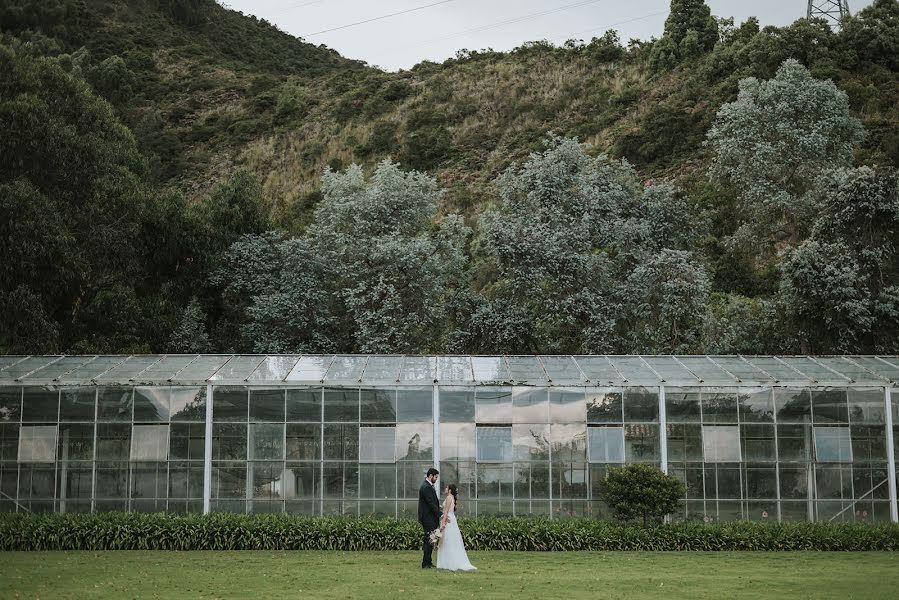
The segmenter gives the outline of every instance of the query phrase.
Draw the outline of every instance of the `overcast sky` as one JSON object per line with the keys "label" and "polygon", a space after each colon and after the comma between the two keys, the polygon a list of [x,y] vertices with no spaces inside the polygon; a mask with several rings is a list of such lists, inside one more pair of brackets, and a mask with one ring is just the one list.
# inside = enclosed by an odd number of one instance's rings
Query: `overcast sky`
{"label": "overcast sky", "polygon": [[[559,44],[568,39],[589,39],[611,28],[618,30],[623,43],[632,38],[647,39],[662,34],[670,0],[434,0],[221,0],[222,5],[268,20],[284,31],[316,44],[325,44],[349,58],[359,59],[391,71],[409,68],[426,59],[439,62],[454,55],[459,48],[509,50],[527,41],[546,39]],[[786,25],[806,14],[808,0],[706,0],[715,16],[734,17],[738,24],[750,16],[757,16],[762,24]],[[870,4],[873,0],[849,0],[850,9],[854,12]],[[386,18],[379,17],[403,11],[411,11]]]}

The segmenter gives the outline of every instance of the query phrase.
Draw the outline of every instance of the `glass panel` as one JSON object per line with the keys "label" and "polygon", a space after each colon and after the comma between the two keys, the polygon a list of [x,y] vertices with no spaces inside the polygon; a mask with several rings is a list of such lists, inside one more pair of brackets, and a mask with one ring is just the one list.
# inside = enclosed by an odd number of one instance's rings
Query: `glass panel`
{"label": "glass panel", "polygon": [[97,421],[132,421],[133,395],[133,389],[129,387],[99,387],[98,392]]}
{"label": "glass panel", "polygon": [[856,363],[878,375],[893,381],[899,380],[899,365],[895,365],[876,357],[852,356],[851,360]]}
{"label": "glass panel", "polygon": [[475,419],[475,388],[453,387],[445,387],[441,386],[439,389],[439,400],[440,420],[443,423],[458,422],[473,422]]}
{"label": "glass panel", "polygon": [[397,422],[431,422],[433,419],[433,387],[400,387],[397,391]]}
{"label": "glass panel", "polygon": [[495,387],[486,387],[476,389],[476,421],[479,423],[509,423],[512,419],[512,393],[511,388]]}
{"label": "glass panel", "polygon": [[12,382],[22,377],[35,370],[46,366],[59,359],[59,356],[32,356],[4,368],[0,373],[0,380],[7,382]]}
{"label": "glass panel", "polygon": [[315,424],[288,424],[286,428],[287,460],[321,460],[321,438],[322,430],[321,425]]}
{"label": "glass panel", "polygon": [[544,461],[549,459],[550,441],[550,429],[548,425],[542,424],[517,424],[512,426],[513,453],[515,460],[538,461]]}
{"label": "glass panel", "polygon": [[361,400],[360,418],[362,422],[388,423],[395,423],[397,420],[397,411],[396,390],[392,388],[374,388],[370,389],[362,389],[360,393]]}
{"label": "glass panel", "polygon": [[206,387],[177,387],[171,389],[170,407],[171,417],[171,421],[205,421],[206,417]]}
{"label": "glass panel", "polygon": [[707,356],[676,356],[677,360],[679,361],[694,374],[700,378],[707,384],[732,384],[737,383],[735,376],[728,373]]}
{"label": "glass panel", "polygon": [[368,356],[335,356],[332,361],[325,375],[324,379],[325,383],[358,383],[361,379],[366,364],[368,360]]}
{"label": "glass panel", "polygon": [[59,391],[54,389],[39,387],[25,387],[24,392],[22,422],[58,422],[59,400]]}
{"label": "glass panel", "polygon": [[397,424],[396,429],[396,459],[406,461],[411,460],[429,460],[433,458],[433,426],[429,423],[414,423],[412,424]]}
{"label": "glass panel", "polygon": [[212,481],[211,498],[227,498],[242,499],[246,498],[247,490],[247,464],[244,462],[213,462],[212,469]]}
{"label": "glass panel", "polygon": [[[512,464],[477,464],[477,496],[478,500],[485,499],[507,498],[511,501],[512,497],[513,469]],[[511,502],[509,505],[509,511],[511,514]]]}
{"label": "glass panel", "polygon": [[[58,452],[59,460],[63,461],[68,460],[93,460],[94,433],[94,424],[77,424],[69,423],[60,425],[59,429]],[[0,457],[0,459],[5,459],[5,457]]]}
{"label": "glass panel", "polygon": [[319,382],[323,381],[328,368],[333,359],[333,355],[322,355],[320,356],[304,356],[300,358],[285,380],[290,381],[302,381]]}
{"label": "glass panel", "polygon": [[168,457],[168,448],[169,444],[168,435],[168,425],[134,425],[131,440],[131,451],[130,456],[132,461],[165,461]]}
{"label": "glass panel", "polygon": [[250,421],[265,422],[285,422],[285,393],[283,389],[269,389],[271,390],[250,388],[249,409]]}
{"label": "glass panel", "polygon": [[127,384],[137,377],[143,372],[161,360],[162,356],[132,356],[127,359],[116,366],[97,376],[96,381],[105,382]]}
{"label": "glass panel", "polygon": [[184,460],[203,460],[204,452],[205,424],[193,423],[172,423],[170,433],[170,458]]}
{"label": "glass panel", "polygon": [[553,387],[549,389],[551,422],[556,423],[584,423],[587,419],[587,404],[585,401],[585,389],[580,387],[568,388]]}
{"label": "glass panel", "polygon": [[[146,463],[136,463],[131,466],[131,489],[130,494],[131,498],[165,498],[168,494],[167,486],[168,476],[167,462],[148,462]],[[136,507],[132,503],[132,511]]]}
{"label": "glass panel", "polygon": [[23,375],[20,379],[27,383],[32,383],[43,382],[52,383],[57,378],[93,360],[94,357],[86,356],[66,356],[26,375]]}
{"label": "glass panel", "polygon": [[809,389],[803,388],[776,388],[774,392],[777,411],[777,422],[782,423],[806,423],[811,422],[811,393]]}
{"label": "glass panel", "polygon": [[881,426],[859,425],[853,424],[850,429],[852,448],[852,454],[853,458],[856,463],[865,462],[881,462],[887,460],[885,427]]}
{"label": "glass panel", "polygon": [[504,462],[508,462],[512,460],[512,436],[511,427],[477,427],[477,460],[481,462],[493,461]]}
{"label": "glass panel", "polygon": [[399,377],[399,372],[403,362],[403,356],[372,356],[369,359],[362,377],[363,381],[367,383],[394,383],[398,381]]}
{"label": "glass panel", "polygon": [[359,426],[356,424],[329,424],[324,426],[324,460],[345,460],[354,461],[358,460]]}
{"label": "glass panel", "polygon": [[[517,462],[513,464],[514,474],[514,491],[516,499],[549,498],[549,482],[550,464],[546,462]],[[532,510],[526,510],[525,515],[530,514]],[[522,516],[517,510],[518,516]]]}
{"label": "glass panel", "polygon": [[850,499],[853,497],[852,490],[852,469],[849,467],[845,467],[837,465],[817,465],[815,468],[815,488],[818,499]]}
{"label": "glass panel", "polygon": [[[355,462],[325,462],[323,466],[323,475],[324,497],[337,499],[346,498],[356,498],[358,491],[358,470],[359,464]],[[355,514],[356,508],[350,509],[350,514]]]}
{"label": "glass panel", "polygon": [[170,412],[170,389],[166,387],[136,387],[134,390],[134,421],[168,421]]}
{"label": "glass panel", "polygon": [[739,399],[738,397],[740,418],[741,422],[772,422],[774,419],[774,408],[772,390],[763,388],[758,389],[748,388],[742,388],[738,390],[739,394]]}
{"label": "glass panel", "polygon": [[234,356],[226,363],[213,375],[208,379],[212,381],[228,381],[233,380],[242,381],[246,380],[257,367],[262,363],[265,358],[264,356]]}
{"label": "glass panel", "polygon": [[285,429],[283,424],[265,423],[251,423],[248,430],[249,440],[250,459],[267,460],[283,460],[284,456],[284,439]]}
{"label": "glass panel", "polygon": [[776,461],[775,436],[775,430],[774,425],[760,424],[748,424],[740,426],[741,440],[744,460],[749,462]]}
{"label": "glass panel", "polygon": [[852,423],[868,423],[881,424],[885,423],[885,394],[883,389],[875,388],[868,389],[862,388],[855,388],[847,390],[849,406],[849,416]]}
{"label": "glass panel", "polygon": [[[248,462],[248,478],[250,482],[250,491],[252,499],[278,500],[282,498],[283,479],[285,466],[283,462],[278,461],[274,462]],[[266,512],[281,512],[280,504],[275,505],[253,502],[253,513]]]}
{"label": "glass panel", "polygon": [[18,459],[20,463],[30,462],[54,462],[56,458],[57,432],[57,426],[31,426],[25,425],[20,428],[19,437]]}
{"label": "glass panel", "polygon": [[[473,372],[474,380],[480,382],[505,382],[510,380],[510,376],[505,363],[502,357],[489,357],[477,356],[471,358],[471,368]],[[440,357],[440,361],[450,357]]]}
{"label": "glass panel", "polygon": [[698,422],[700,419],[700,388],[666,388],[665,392],[666,412],[666,417],[669,422]]}
{"label": "glass panel", "polygon": [[761,465],[748,465],[745,472],[745,482],[746,498],[757,499],[768,499],[777,497],[777,476],[776,469],[773,465],[769,466]]}
{"label": "glass panel", "polygon": [[587,457],[586,455],[587,443],[587,428],[585,424],[573,424],[569,425],[553,424],[551,427],[551,433],[552,453],[553,461],[585,461]]}
{"label": "glass panel", "polygon": [[267,356],[263,362],[248,376],[247,381],[283,381],[293,369],[296,365],[300,358],[299,356]]}
{"label": "glass panel", "polygon": [[76,499],[87,499],[86,508],[83,512],[90,512],[90,501],[93,491],[93,462],[62,462],[59,466],[59,476],[57,481],[59,497],[65,505],[64,512],[82,512],[76,509],[77,504],[69,500]]}
{"label": "glass panel", "polygon": [[773,378],[762,371],[762,370],[740,357],[728,356],[711,356],[710,358],[718,365],[740,379],[745,383],[766,382],[774,382]]}
{"label": "glass panel", "polygon": [[804,425],[777,425],[778,445],[778,457],[780,462],[793,461],[797,461],[804,462],[809,460],[811,444],[811,427]]}
{"label": "glass panel", "polygon": [[96,418],[95,412],[96,396],[96,388],[89,387],[74,388],[61,390],[60,421],[94,421]]}
{"label": "glass panel", "polygon": [[[609,360],[620,373],[624,376],[626,380],[638,384],[642,383],[655,384],[660,383],[660,378],[642,361],[640,357],[628,356],[608,356]],[[691,375],[690,379],[694,379]]]}
{"label": "glass panel", "polygon": [[473,373],[469,357],[456,357],[442,356],[437,358],[437,378],[441,383],[462,382],[469,382],[473,381]]}
{"label": "glass panel", "polygon": [[798,370],[817,381],[822,382],[826,381],[840,383],[845,382],[849,383],[849,378],[840,375],[829,370],[811,358],[803,356],[789,356],[781,359],[791,367]]}
{"label": "glass panel", "polygon": [[470,424],[440,423],[440,456],[442,461],[465,460],[474,460],[476,457],[476,428],[474,424]]}
{"label": "glass panel", "polygon": [[423,357],[405,356],[400,373],[400,382],[436,382],[437,378],[437,361],[436,357]]}
{"label": "glass panel", "polygon": [[885,377],[881,378],[862,367],[858,365],[856,360],[845,357],[816,357],[816,361],[826,367],[834,370],[854,381],[864,383],[869,382],[873,384],[884,384],[889,381],[889,377]]}
{"label": "glass panel", "polygon": [[512,411],[513,422],[518,423],[545,423],[549,421],[549,397],[547,388],[537,387],[513,387],[512,392],[513,413]]}
{"label": "glass panel", "polygon": [[659,408],[658,388],[632,387],[624,389],[624,417],[625,421],[635,421],[654,422],[658,421]]}
{"label": "glass panel", "polygon": [[537,385],[541,385],[547,383],[547,377],[542,364],[535,356],[511,356],[506,358],[509,368],[509,374],[512,381],[524,383],[527,382]]}
{"label": "glass panel", "polygon": [[609,463],[624,463],[624,431],[623,427],[588,427],[588,456],[590,462]]}
{"label": "glass panel", "polygon": [[359,422],[359,390],[356,388],[325,388],[324,393],[324,421],[353,422]]}
{"label": "glass panel", "polygon": [[670,461],[703,461],[703,453],[702,430],[700,425],[678,424],[667,424],[668,452],[668,457]]}
{"label": "glass panel", "polygon": [[128,460],[129,456],[130,446],[131,425],[127,423],[97,423],[96,458],[99,460]]}
{"label": "glass panel", "polygon": [[803,373],[800,373],[772,357],[746,357],[746,360],[756,367],[762,370],[770,376],[774,378],[776,382],[802,382],[807,381],[812,382],[810,378]]}
{"label": "glass panel", "polygon": [[542,362],[549,380],[557,384],[562,383],[585,383],[585,379],[572,356],[540,356],[539,359]]}
{"label": "glass panel", "polygon": [[582,371],[589,380],[597,384],[619,384],[623,381],[623,377],[612,365],[607,357],[593,356],[579,356],[573,358]]}
{"label": "glass panel", "polygon": [[213,460],[245,460],[247,457],[247,440],[248,432],[246,424],[232,423],[214,423],[212,432],[213,438],[212,442]]}
{"label": "glass panel", "polygon": [[396,431],[395,427],[376,427],[366,426],[359,429],[360,434],[359,449],[359,458],[360,462],[395,462],[396,437]]}
{"label": "glass panel", "polygon": [[0,421],[7,422],[16,422],[20,421],[21,413],[22,387],[0,387]]}
{"label": "glass panel", "polygon": [[293,498],[316,498],[320,497],[321,491],[321,465],[317,462],[310,463],[302,462],[288,462],[286,465],[286,473],[283,480],[285,484],[284,497],[288,499]]}
{"label": "glass panel", "polygon": [[623,396],[621,388],[587,388],[587,422],[592,423],[621,423],[623,419]]}
{"label": "glass panel", "polygon": [[704,460],[707,462],[740,462],[741,456],[739,434],[739,428],[735,426],[703,426],[703,438]]}
{"label": "glass panel", "polygon": [[[377,464],[371,463],[359,465],[359,498],[396,498],[397,478],[396,465],[392,463],[386,464]],[[381,515],[393,517],[395,514],[395,504],[391,503],[392,509],[381,509]],[[380,512],[376,509],[367,511],[366,514],[376,515]]]}
{"label": "glass panel", "polygon": [[176,381],[183,382],[204,382],[209,380],[230,358],[230,356],[200,356],[189,365],[177,373]]}
{"label": "glass panel", "polygon": [[197,356],[183,356],[177,355],[164,357],[158,362],[144,371],[140,376],[140,380],[148,382],[153,381],[170,381],[174,379],[176,375],[195,360]]}
{"label": "glass panel", "polygon": [[19,437],[19,423],[0,423],[0,462],[5,461],[16,461],[18,457]]}
{"label": "glass panel", "polygon": [[625,441],[625,457],[627,462],[647,462],[658,463],[661,458],[660,447],[659,426],[655,424],[627,423],[624,425]]}
{"label": "glass panel", "polygon": [[[95,494],[96,498],[127,498],[129,462],[96,462],[96,479]],[[125,504],[108,504],[105,510],[124,510]]]}
{"label": "glass panel", "polygon": [[850,435],[850,431],[848,427],[814,427],[815,457],[817,462],[852,462],[852,448]]}
{"label": "glass panel", "polygon": [[847,394],[845,389],[830,389],[826,390],[813,390],[811,394],[812,400],[812,414],[815,423],[848,423],[848,409]]}
{"label": "glass panel", "polygon": [[287,389],[287,421],[313,422],[321,422],[322,418],[322,388],[312,388],[304,389]]}
{"label": "glass panel", "polygon": [[663,379],[668,382],[680,382],[688,384],[696,383],[700,383],[699,378],[672,357],[668,356],[642,356],[643,360]]}
{"label": "glass panel", "polygon": [[215,387],[213,390],[213,422],[220,422],[231,421],[242,422],[248,421],[248,389],[241,387]]}
{"label": "glass panel", "polygon": [[702,410],[702,420],[706,423],[737,423],[737,393],[735,389],[728,389],[704,388],[701,394]]}

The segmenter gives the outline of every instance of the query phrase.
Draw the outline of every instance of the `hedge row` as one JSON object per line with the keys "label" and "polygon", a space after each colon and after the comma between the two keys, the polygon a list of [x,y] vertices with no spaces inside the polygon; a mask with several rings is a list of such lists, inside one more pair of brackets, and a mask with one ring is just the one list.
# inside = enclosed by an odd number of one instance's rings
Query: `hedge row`
{"label": "hedge row", "polygon": [[[288,515],[240,515],[216,513],[205,516],[187,515],[107,513],[102,514],[30,515],[15,514],[0,517],[0,550],[418,550],[421,543],[421,527],[413,520],[296,517]],[[468,548],[473,550],[546,551],[589,550],[600,551],[712,551],[735,550],[778,551],[800,550],[843,551],[899,550],[899,525],[816,524],[812,523],[766,524],[743,522],[727,524],[679,524],[644,527],[589,520],[520,519],[463,519],[460,525]]]}

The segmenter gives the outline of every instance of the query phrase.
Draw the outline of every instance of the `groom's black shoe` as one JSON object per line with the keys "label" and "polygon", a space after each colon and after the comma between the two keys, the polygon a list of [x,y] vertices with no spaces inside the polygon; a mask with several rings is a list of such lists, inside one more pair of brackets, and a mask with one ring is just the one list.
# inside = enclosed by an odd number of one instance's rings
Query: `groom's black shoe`
{"label": "groom's black shoe", "polygon": [[426,565],[422,565],[422,567],[423,569],[428,568],[434,568],[434,565],[432,564],[428,564]]}

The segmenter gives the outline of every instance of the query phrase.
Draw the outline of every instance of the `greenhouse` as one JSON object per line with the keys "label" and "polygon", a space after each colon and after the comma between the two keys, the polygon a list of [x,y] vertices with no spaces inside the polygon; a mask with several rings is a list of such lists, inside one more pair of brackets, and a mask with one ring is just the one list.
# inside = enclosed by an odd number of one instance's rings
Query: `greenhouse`
{"label": "greenhouse", "polygon": [[125,355],[119,356],[0,356],[0,512],[228,512],[415,517],[419,486],[428,467],[437,466],[443,483],[458,483],[464,515],[612,518],[602,499],[602,484],[608,469],[631,463],[649,463],[684,481],[687,492],[674,519],[711,522],[738,520],[896,522],[896,471],[899,401],[890,395],[899,378],[899,356],[426,356],[370,355]]}

